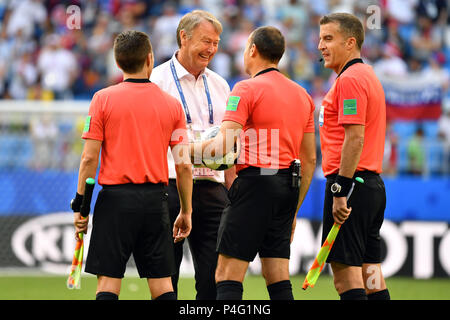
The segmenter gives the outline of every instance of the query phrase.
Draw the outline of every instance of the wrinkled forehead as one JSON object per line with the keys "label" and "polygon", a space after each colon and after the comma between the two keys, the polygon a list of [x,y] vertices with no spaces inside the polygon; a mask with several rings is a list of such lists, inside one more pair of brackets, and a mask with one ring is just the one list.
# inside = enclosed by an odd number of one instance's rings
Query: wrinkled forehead
{"label": "wrinkled forehead", "polygon": [[195,36],[203,38],[207,37],[216,40],[220,40],[220,35],[219,30],[217,30],[215,26],[210,21],[206,20],[201,20],[195,27],[192,32],[192,35]]}

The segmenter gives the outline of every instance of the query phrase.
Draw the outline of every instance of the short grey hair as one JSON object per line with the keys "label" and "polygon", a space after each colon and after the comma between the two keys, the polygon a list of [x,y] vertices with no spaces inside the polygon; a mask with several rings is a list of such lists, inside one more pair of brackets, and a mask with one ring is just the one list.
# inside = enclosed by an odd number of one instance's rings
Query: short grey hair
{"label": "short grey hair", "polygon": [[192,37],[192,31],[203,21],[207,21],[212,24],[219,35],[222,33],[223,28],[220,22],[215,16],[208,12],[203,10],[195,10],[191,12],[184,15],[180,21],[177,30],[177,42],[180,49],[181,47],[181,42],[180,31],[183,30],[187,33],[188,37]]}

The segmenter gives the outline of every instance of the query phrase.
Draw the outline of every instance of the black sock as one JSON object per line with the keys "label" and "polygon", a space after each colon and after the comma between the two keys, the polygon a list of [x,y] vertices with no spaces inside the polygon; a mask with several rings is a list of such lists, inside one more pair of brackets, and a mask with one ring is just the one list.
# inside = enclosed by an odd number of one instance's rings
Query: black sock
{"label": "black sock", "polygon": [[294,300],[292,290],[292,286],[290,281],[288,280],[283,280],[285,281],[281,281],[274,283],[273,283],[267,286],[267,289],[271,300]]}
{"label": "black sock", "polygon": [[167,292],[158,296],[152,300],[177,300],[177,296],[175,292],[171,291],[173,292]]}
{"label": "black sock", "polygon": [[388,289],[383,289],[385,290],[378,291],[367,295],[368,300],[390,300],[390,295]]}
{"label": "black sock", "polygon": [[343,300],[367,300],[367,296],[365,290],[366,289],[360,288],[356,289],[352,289],[342,293],[341,295],[340,293],[340,299]]}
{"label": "black sock", "polygon": [[111,292],[98,292],[96,295],[96,300],[118,300],[118,295],[115,294]]}
{"label": "black sock", "polygon": [[221,281],[216,284],[217,290],[217,294],[216,299],[219,300],[242,300],[243,290],[243,286],[241,282],[237,281],[229,280],[224,280],[226,281]]}

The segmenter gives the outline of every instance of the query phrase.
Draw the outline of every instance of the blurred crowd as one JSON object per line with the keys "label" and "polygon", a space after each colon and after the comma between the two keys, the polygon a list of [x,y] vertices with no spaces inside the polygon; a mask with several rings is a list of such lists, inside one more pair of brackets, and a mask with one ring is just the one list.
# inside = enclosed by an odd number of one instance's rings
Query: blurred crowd
{"label": "blurred crowd", "polygon": [[[231,88],[238,81],[247,77],[243,71],[243,53],[247,38],[253,29],[262,25],[273,25],[279,28],[286,38],[286,52],[280,64],[281,71],[305,87],[316,102],[316,111],[334,79],[332,72],[321,65],[317,48],[319,32],[318,22],[321,16],[331,12],[349,12],[355,14],[363,21],[366,28],[366,36],[362,52],[364,61],[373,65],[377,74],[395,77],[408,77],[412,74],[441,78],[443,96],[447,95],[450,78],[450,18],[448,12],[450,7],[446,0],[218,0],[182,0],[174,1],[152,0],[0,0],[0,99],[56,100],[61,99],[90,99],[94,92],[104,87],[121,81],[121,74],[114,61],[112,47],[115,35],[129,28],[147,32],[151,39],[157,65],[169,59],[177,48],[176,29],[182,15],[194,9],[204,9],[216,15],[223,25],[219,50],[209,67],[228,80]],[[444,102],[442,119],[435,122],[439,129],[436,138],[444,143],[446,163],[443,167],[448,167],[450,135],[449,130],[450,106]],[[395,172],[397,139],[395,130],[387,134],[387,172]]]}

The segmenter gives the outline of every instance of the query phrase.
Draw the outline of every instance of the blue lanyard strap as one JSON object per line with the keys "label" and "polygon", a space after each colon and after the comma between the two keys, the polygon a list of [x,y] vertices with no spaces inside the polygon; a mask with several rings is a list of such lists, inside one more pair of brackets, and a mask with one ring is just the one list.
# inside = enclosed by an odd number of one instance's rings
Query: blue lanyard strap
{"label": "blue lanyard strap", "polygon": [[[192,122],[188,106],[182,89],[181,84],[177,75],[173,60],[171,60],[170,65],[173,77],[180,96],[181,101],[186,115],[186,119],[188,124],[191,124]],[[209,118],[209,122],[210,124],[214,124],[213,117],[213,109],[212,102],[209,89],[207,82],[206,76],[203,74],[202,76],[204,84],[205,90],[206,95],[208,103]]]}
{"label": "blue lanyard strap", "polygon": [[206,96],[207,97],[209,116],[209,122],[210,124],[214,124],[213,117],[213,108],[210,93],[209,88],[207,82],[206,76],[204,73],[202,76],[204,84]]}

